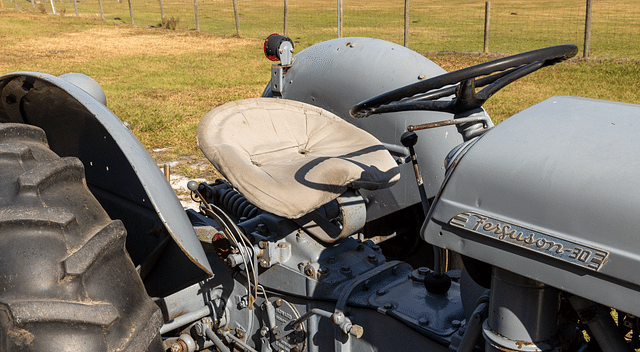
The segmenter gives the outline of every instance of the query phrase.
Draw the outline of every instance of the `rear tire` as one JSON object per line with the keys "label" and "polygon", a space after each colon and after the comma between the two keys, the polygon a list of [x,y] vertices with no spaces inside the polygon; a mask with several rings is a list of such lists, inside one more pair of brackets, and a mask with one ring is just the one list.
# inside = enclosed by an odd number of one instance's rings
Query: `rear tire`
{"label": "rear tire", "polygon": [[0,265],[0,351],[164,351],[159,333],[163,320],[160,310],[149,297],[124,247],[126,231],[120,220],[112,221],[87,188],[82,163],[75,157],[60,158],[49,149],[44,131],[37,127],[19,124],[0,124]]}

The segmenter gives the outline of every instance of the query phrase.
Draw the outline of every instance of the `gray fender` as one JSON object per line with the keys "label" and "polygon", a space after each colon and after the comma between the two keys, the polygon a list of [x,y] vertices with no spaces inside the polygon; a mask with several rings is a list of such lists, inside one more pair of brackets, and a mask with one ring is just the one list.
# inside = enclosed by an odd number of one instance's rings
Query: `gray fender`
{"label": "gray fender", "polygon": [[[175,257],[181,251],[195,266],[192,271],[193,281],[196,276],[211,275],[211,268],[190,222],[170,185],[154,161],[137,139],[109,109],[84,90],[59,77],[35,72],[15,72],[0,77],[0,122],[26,123],[38,126],[46,132],[50,148],[61,156],[75,156],[83,162],[88,186],[112,218],[122,219],[128,231],[127,248],[136,266],[151,267],[156,271],[177,265]],[[163,263],[163,259],[153,258],[152,252],[166,255],[171,252],[173,264]],[[179,250],[167,248],[166,232],[172,237]],[[158,283],[157,290],[164,290],[163,284]]]}
{"label": "gray fender", "polygon": [[[296,54],[292,65],[286,72],[282,94],[283,98],[301,101],[324,108],[372,134],[387,146],[397,158],[405,161],[408,151],[400,143],[400,137],[408,125],[451,119],[451,114],[436,112],[407,112],[378,115],[363,119],[352,118],[348,112],[352,106],[370,97],[428,78],[440,75],[447,72],[422,55],[405,47],[380,39],[353,37],[330,40],[309,47]],[[416,149],[428,197],[435,196],[444,177],[444,159],[448,152],[463,141],[456,128],[451,126],[417,132],[419,139]],[[402,176],[400,181],[388,191],[365,192],[369,202],[367,218],[371,220],[420,202],[419,195],[411,164],[407,163],[400,166]],[[271,96],[271,89],[268,85],[263,96]]]}

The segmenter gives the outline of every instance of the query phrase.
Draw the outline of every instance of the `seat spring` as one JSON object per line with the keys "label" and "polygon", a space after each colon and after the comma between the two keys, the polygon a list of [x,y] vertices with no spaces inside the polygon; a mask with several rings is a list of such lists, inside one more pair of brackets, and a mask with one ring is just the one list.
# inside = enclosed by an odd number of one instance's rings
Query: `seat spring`
{"label": "seat spring", "polygon": [[235,190],[231,187],[220,190],[220,205],[225,209],[230,212],[239,219],[249,219],[257,216],[260,212],[259,208],[252,204],[243,196]]}

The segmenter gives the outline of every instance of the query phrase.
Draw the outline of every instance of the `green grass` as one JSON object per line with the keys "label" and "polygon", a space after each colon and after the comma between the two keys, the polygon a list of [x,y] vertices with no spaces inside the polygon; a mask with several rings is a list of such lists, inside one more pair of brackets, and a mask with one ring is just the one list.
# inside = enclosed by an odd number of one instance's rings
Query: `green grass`
{"label": "green grass", "polygon": [[[258,52],[247,55],[247,49],[237,49],[220,56],[213,57],[208,54],[167,55],[150,58],[144,57],[132,58],[139,63],[131,63],[129,58],[121,65],[127,69],[118,73],[129,78],[121,82],[114,82],[104,87],[109,93],[110,101],[109,105],[116,115],[125,117],[144,144],[153,148],[171,146],[193,151],[195,144],[195,132],[199,121],[207,111],[226,102],[260,95],[269,77],[269,72],[263,63],[264,60]],[[243,57],[243,65],[238,65],[238,59]],[[163,72],[160,78],[156,72]]]}
{"label": "green grass", "polygon": [[80,71],[93,77],[100,81],[107,95],[109,108],[118,116],[129,123],[136,135],[146,147],[150,149],[170,146],[176,148],[178,152],[194,152],[196,148],[194,138],[198,122],[207,111],[226,102],[260,95],[269,78],[268,63],[257,50],[253,52],[243,48],[232,50],[222,55],[215,56],[205,53],[168,54],[148,56],[137,56],[104,60],[96,60],[89,65],[83,64],[61,67],[61,63],[50,67],[53,72]]}
{"label": "green grass", "polygon": [[485,106],[496,124],[500,122],[519,111],[525,108],[555,95],[573,95],[592,98],[635,103],[640,103],[640,61],[622,62],[611,60],[598,62],[576,60],[543,69],[507,87],[489,100]]}

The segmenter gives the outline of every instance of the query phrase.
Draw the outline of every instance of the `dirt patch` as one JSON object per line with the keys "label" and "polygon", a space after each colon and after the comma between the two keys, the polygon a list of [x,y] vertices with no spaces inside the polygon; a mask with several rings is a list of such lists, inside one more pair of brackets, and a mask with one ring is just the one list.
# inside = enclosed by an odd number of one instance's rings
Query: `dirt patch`
{"label": "dirt patch", "polygon": [[245,46],[255,46],[257,40],[233,37],[215,36],[198,32],[173,31],[157,28],[142,28],[129,25],[120,25],[116,26],[100,26],[77,32],[63,32],[46,38],[38,37],[27,37],[5,49],[13,55],[27,54],[33,59],[47,57],[54,55],[58,58],[62,57],[72,63],[79,63],[96,58],[105,59],[126,56],[140,56],[151,53],[165,52],[175,54],[206,52],[214,54]]}
{"label": "dirt patch", "polygon": [[191,198],[191,192],[187,187],[188,181],[204,182],[211,183],[218,179],[223,177],[210,163],[204,156],[197,154],[189,154],[175,155],[171,147],[155,149],[148,152],[154,159],[161,170],[166,174],[167,170],[169,174],[169,182],[181,203],[186,210],[188,208],[197,210],[199,205]]}
{"label": "dirt patch", "polygon": [[32,333],[26,330],[18,328],[13,328],[8,331],[8,336],[11,341],[19,346],[30,346],[35,337]]}

